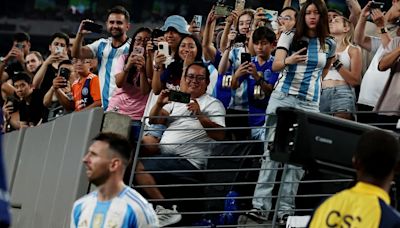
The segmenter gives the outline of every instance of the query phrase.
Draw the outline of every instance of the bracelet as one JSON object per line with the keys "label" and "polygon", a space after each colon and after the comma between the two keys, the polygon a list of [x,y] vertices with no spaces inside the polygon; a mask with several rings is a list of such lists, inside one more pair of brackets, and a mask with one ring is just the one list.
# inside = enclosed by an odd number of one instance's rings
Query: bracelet
{"label": "bracelet", "polygon": [[155,65],[154,63],[153,68],[155,71],[160,71],[161,70],[161,66]]}
{"label": "bracelet", "polygon": [[338,70],[343,66],[343,65],[339,59],[338,59],[332,64],[335,69]]}

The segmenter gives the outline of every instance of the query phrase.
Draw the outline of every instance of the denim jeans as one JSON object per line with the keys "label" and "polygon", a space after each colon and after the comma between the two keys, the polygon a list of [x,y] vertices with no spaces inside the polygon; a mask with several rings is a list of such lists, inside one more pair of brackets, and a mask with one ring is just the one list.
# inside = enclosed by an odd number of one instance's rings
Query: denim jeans
{"label": "denim jeans", "polygon": [[339,86],[331,87],[323,89],[322,90],[320,102],[320,112],[355,112],[355,95],[352,89],[349,85],[341,85]]}
{"label": "denim jeans", "polygon": [[276,109],[279,107],[292,107],[306,111],[319,112],[319,106],[318,102],[308,101],[301,98],[283,93],[278,91],[274,91],[271,96],[269,102],[266,112],[267,113],[266,122],[266,142],[264,145],[264,156],[258,179],[258,183],[256,186],[252,203],[254,208],[265,210],[271,210],[272,207],[271,202],[272,191],[274,187],[274,183],[276,180],[277,168],[287,166],[287,170],[286,175],[282,176],[282,182],[295,182],[293,183],[285,183],[281,185],[282,191],[280,202],[278,206],[278,217],[282,217],[284,214],[293,215],[295,207],[295,196],[297,193],[299,183],[305,172],[299,167],[278,162],[271,160],[268,148],[268,142],[273,142],[276,124]]}

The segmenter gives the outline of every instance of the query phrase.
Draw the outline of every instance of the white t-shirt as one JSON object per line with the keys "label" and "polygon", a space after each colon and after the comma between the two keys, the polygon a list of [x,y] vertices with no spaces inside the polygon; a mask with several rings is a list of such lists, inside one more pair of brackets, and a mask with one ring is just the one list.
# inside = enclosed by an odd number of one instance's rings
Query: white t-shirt
{"label": "white t-shirt", "polygon": [[378,65],[382,55],[384,51],[383,45],[381,43],[381,39],[375,37],[371,37],[371,52],[376,52],[368,68],[363,77],[360,88],[360,92],[358,102],[360,104],[367,105],[372,107],[376,107],[375,106],[378,100],[381,95],[390,73],[390,69],[383,72],[378,70]]}
{"label": "white t-shirt", "polygon": [[[210,154],[210,151],[214,144],[191,144],[191,142],[210,142],[215,141],[207,136],[206,130],[197,130],[200,129],[204,129],[197,117],[192,117],[190,112],[187,108],[187,104],[176,102],[171,102],[163,107],[163,109],[170,113],[170,117],[177,116],[188,116],[186,117],[182,117],[170,118],[168,127],[161,138],[160,145],[161,153],[174,154],[185,157],[194,157],[187,160],[199,169],[203,168],[206,164],[206,159],[202,158],[195,158],[198,157],[204,157]],[[200,107],[201,112],[208,117],[211,121],[223,127],[225,126],[225,109],[222,103],[218,99],[214,98],[207,94],[205,94],[196,99]],[[167,131],[171,129],[193,129],[195,130]],[[163,145],[163,143],[181,143],[183,144],[169,145]],[[212,116],[214,115],[223,115],[221,116]]]}

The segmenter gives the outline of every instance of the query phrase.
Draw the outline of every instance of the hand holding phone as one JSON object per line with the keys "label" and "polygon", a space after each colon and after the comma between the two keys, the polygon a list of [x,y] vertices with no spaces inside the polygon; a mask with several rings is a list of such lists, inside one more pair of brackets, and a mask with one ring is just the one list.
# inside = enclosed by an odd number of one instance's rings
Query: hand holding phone
{"label": "hand holding phone", "polygon": [[241,53],[241,64],[246,63],[244,62],[251,63],[251,57],[250,53]]}
{"label": "hand holding phone", "polygon": [[169,93],[169,101],[173,101],[183,103],[189,103],[190,101],[190,96],[192,96],[188,93],[180,92],[181,91],[170,90]]}
{"label": "hand holding phone", "polygon": [[82,28],[85,30],[90,31],[96,33],[102,33],[103,31],[103,26],[99,24],[93,23],[95,22],[84,21],[82,25]]}
{"label": "hand holding phone", "polygon": [[[59,76],[64,77],[68,82],[71,72],[68,68],[62,67],[61,67],[59,71]],[[64,87],[66,87],[65,85]]]}
{"label": "hand holding phone", "polygon": [[169,46],[167,42],[163,41],[162,42],[158,42],[158,51],[166,56],[169,56],[170,55]]}
{"label": "hand holding phone", "polygon": [[[304,40],[299,40],[295,42],[293,46],[293,51],[297,52],[298,51],[304,48],[308,48],[308,42]],[[305,50],[301,52],[300,51],[299,55],[307,55],[307,50]]]}
{"label": "hand holding phone", "polygon": [[144,55],[144,48],[141,46],[134,46],[132,52],[133,54],[138,55]]}

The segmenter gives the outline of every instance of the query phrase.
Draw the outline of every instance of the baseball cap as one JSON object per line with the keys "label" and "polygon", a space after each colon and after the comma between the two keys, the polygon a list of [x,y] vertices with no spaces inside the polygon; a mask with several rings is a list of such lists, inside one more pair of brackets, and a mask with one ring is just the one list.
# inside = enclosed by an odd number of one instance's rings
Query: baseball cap
{"label": "baseball cap", "polygon": [[170,28],[173,28],[182,34],[190,34],[190,32],[188,30],[188,24],[186,20],[181,16],[177,15],[172,15],[167,18],[164,24],[160,29],[161,30],[165,32],[166,31]]}

